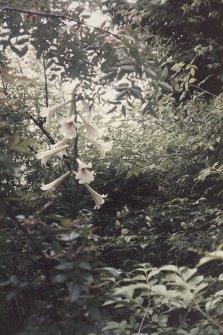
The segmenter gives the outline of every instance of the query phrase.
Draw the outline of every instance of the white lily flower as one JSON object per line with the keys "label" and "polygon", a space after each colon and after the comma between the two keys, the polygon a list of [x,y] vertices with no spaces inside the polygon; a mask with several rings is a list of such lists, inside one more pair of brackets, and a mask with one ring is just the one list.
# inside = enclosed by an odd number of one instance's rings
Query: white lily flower
{"label": "white lily flower", "polygon": [[60,132],[64,137],[68,139],[72,138],[76,138],[77,134],[76,128],[77,130],[80,126],[80,124],[74,122],[74,115],[71,116],[67,118],[62,119],[61,122],[62,127],[60,128]]}
{"label": "white lily flower", "polygon": [[86,136],[95,140],[95,139],[100,136],[99,135],[98,130],[89,122],[79,113],[80,118],[81,118],[86,129]]}
{"label": "white lily flower", "polygon": [[72,100],[68,99],[70,100],[68,100],[64,102],[51,107],[43,108],[44,109],[40,112],[40,116],[42,117],[46,117],[46,121],[47,123],[50,122],[50,121],[54,114],[64,107],[66,105],[72,101]]}
{"label": "white lily flower", "polygon": [[[60,148],[66,145],[67,145],[68,138],[67,140],[67,138],[63,138],[62,140],[58,142],[53,145],[52,144],[52,148]],[[65,149],[61,151],[56,154],[56,156],[61,157],[59,158],[63,158],[64,155],[67,155],[66,149]]]}
{"label": "white lily flower", "polygon": [[67,177],[70,172],[69,170],[68,172],[67,172],[63,175],[55,180],[47,184],[43,185],[42,184],[41,190],[49,192],[53,192],[60,183]]}
{"label": "white lily flower", "polygon": [[106,195],[101,195],[94,190],[87,184],[85,182],[84,186],[86,187],[95,203],[95,205],[94,209],[100,209],[100,207],[103,203],[104,205],[104,198],[108,196]]}
{"label": "white lily flower", "polygon": [[79,184],[88,184],[94,180],[94,171],[90,171],[90,170],[92,167],[92,163],[88,163],[88,164],[83,163],[80,159],[77,159],[78,165],[79,165],[78,170],[78,172],[75,172],[76,177],[74,178],[79,179]]}
{"label": "white lily flower", "polygon": [[44,166],[46,166],[46,164],[50,158],[54,156],[54,155],[58,155],[59,153],[63,151],[67,148],[69,147],[69,145],[65,145],[65,146],[60,147],[47,150],[43,151],[40,151],[37,155],[36,153],[36,158],[39,159],[41,159],[41,164]]}
{"label": "white lily flower", "polygon": [[112,148],[112,143],[109,143],[99,142],[92,138],[87,136],[88,135],[83,135],[84,137],[98,149],[101,155],[101,158],[104,158],[105,157],[105,153],[111,150]]}

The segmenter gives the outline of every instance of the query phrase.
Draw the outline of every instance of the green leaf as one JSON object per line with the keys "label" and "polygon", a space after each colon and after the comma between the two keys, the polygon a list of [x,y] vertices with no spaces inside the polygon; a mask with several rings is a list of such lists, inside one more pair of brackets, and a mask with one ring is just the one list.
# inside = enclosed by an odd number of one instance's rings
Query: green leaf
{"label": "green leaf", "polygon": [[122,295],[130,297],[132,297],[136,288],[136,285],[129,285],[124,287],[118,288],[116,288],[114,292],[114,295],[122,296]]}
{"label": "green leaf", "polygon": [[124,91],[120,93],[117,95],[116,96],[116,100],[120,100],[127,94],[127,90],[124,90]]}
{"label": "green leaf", "polygon": [[66,281],[68,277],[66,274],[59,274],[54,277],[54,281],[58,283],[62,283]]}
{"label": "green leaf", "polygon": [[61,246],[60,245],[57,241],[53,241],[51,244],[51,247],[55,253],[56,254],[60,253],[62,250]]}
{"label": "green leaf", "polygon": [[69,299],[72,304],[74,302],[77,301],[80,295],[80,289],[78,285],[76,283],[72,282],[70,283],[69,283],[68,287],[69,295]]}
{"label": "green leaf", "polygon": [[120,66],[127,65],[131,65],[135,64],[135,60],[129,59],[125,59],[127,60],[124,60],[120,62]]}
{"label": "green leaf", "polygon": [[7,157],[0,156],[0,170],[9,170],[11,174],[14,170],[15,166]]}
{"label": "green leaf", "polygon": [[99,80],[107,80],[113,78],[113,77],[115,74],[116,73],[112,71],[112,72],[107,73],[99,78],[101,79]]}
{"label": "green leaf", "polygon": [[204,278],[201,274],[200,276],[196,276],[190,279],[188,283],[189,286],[191,287],[195,287],[199,284],[204,280]]}
{"label": "green leaf", "polygon": [[206,255],[206,256],[201,258],[198,264],[198,266],[201,266],[207,263],[208,262],[215,260],[219,261],[223,261],[223,251],[221,250],[216,250],[218,251],[211,252]]}
{"label": "green leaf", "polygon": [[220,297],[216,299],[213,299],[209,301],[205,304],[205,308],[207,312],[208,311],[214,308],[216,305],[217,304],[221,301],[221,298]]}
{"label": "green leaf", "polygon": [[191,84],[197,81],[197,79],[195,78],[190,78],[188,82],[190,84]]}
{"label": "green leaf", "polygon": [[81,262],[78,266],[80,266],[78,267],[84,270],[91,270],[91,267],[89,263],[85,261]]}
{"label": "green leaf", "polygon": [[172,284],[180,287],[187,287],[187,285],[185,281],[176,274],[174,273],[170,274],[169,274],[165,277],[165,281],[170,282],[172,282]]}
{"label": "green leaf", "polygon": [[128,89],[129,85],[127,84],[123,85],[121,85],[114,87],[116,91],[121,92],[122,92],[127,89]]}
{"label": "green leaf", "polygon": [[[194,77],[195,73],[195,68],[193,67],[191,67],[190,72],[191,76]],[[194,79],[194,78],[193,77],[193,79]]]}
{"label": "green leaf", "polygon": [[27,38],[21,38],[17,39],[17,40],[15,44],[17,45],[21,45],[26,43],[30,40]]}
{"label": "green leaf", "polygon": [[60,261],[62,262],[55,266],[55,269],[60,270],[68,270],[72,269],[73,265],[71,262],[64,261]]}
{"label": "green leaf", "polygon": [[111,300],[107,300],[106,302],[102,304],[102,306],[106,306],[111,305],[116,303],[116,301]]}
{"label": "green leaf", "polygon": [[196,294],[201,291],[208,286],[208,283],[200,283],[202,284],[198,285],[194,291],[194,294]]}
{"label": "green leaf", "polygon": [[139,99],[142,100],[143,98],[140,90],[137,90],[133,88],[131,88],[130,91],[131,93],[134,97]]}
{"label": "green leaf", "polygon": [[189,281],[187,280],[190,279],[197,271],[197,269],[196,268],[192,269],[191,269],[184,267],[182,268],[180,268],[181,275],[185,281]]}
{"label": "green leaf", "polygon": [[166,296],[166,292],[167,292],[166,286],[162,285],[155,285],[151,287],[151,290],[153,294],[161,295],[162,296]]}
{"label": "green leaf", "polygon": [[161,267],[160,266],[159,271],[169,271],[179,273],[179,268],[173,265],[166,265]]}
{"label": "green leaf", "polygon": [[103,267],[105,268],[100,268],[99,271],[104,271],[113,276],[116,277],[121,276],[119,275],[123,272],[114,268],[108,267]]}
{"label": "green leaf", "polygon": [[119,329],[119,323],[115,322],[109,322],[108,326],[105,326],[103,329],[104,332],[106,330]]}
{"label": "green leaf", "polygon": [[131,72],[135,71],[135,67],[131,65],[124,65],[120,67],[121,69],[122,70],[127,72]]}
{"label": "green leaf", "polygon": [[166,91],[168,91],[172,90],[172,87],[167,83],[162,81],[158,81],[157,83],[160,87]]}
{"label": "green leaf", "polygon": [[20,49],[17,48],[12,45],[10,45],[12,51],[16,53],[19,57],[23,57],[27,52],[28,51],[28,47],[26,44],[24,47]]}
{"label": "green leaf", "polygon": [[20,136],[17,134],[13,135],[9,140],[9,146],[13,149],[15,148],[20,141]]}
{"label": "green leaf", "polygon": [[145,70],[146,74],[147,74],[154,79],[158,78],[157,77],[157,74],[152,70],[148,68],[145,68]]}
{"label": "green leaf", "polygon": [[161,76],[161,80],[165,81],[167,79],[168,75],[168,69],[166,65],[162,72]]}

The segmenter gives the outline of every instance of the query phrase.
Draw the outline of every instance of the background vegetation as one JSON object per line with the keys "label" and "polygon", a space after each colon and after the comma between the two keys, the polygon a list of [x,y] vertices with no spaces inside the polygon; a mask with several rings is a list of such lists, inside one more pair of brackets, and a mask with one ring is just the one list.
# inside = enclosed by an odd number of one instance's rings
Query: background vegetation
{"label": "background vegetation", "polygon": [[[0,162],[0,331],[2,335],[122,335],[163,334],[218,335],[223,333],[223,256],[222,243],[223,207],[223,149],[222,126],[223,117],[222,72],[222,21],[223,5],[221,0],[172,0],[128,1],[120,0],[100,1],[48,0],[30,1],[12,0],[0,2],[1,42],[0,61],[1,71],[0,104],[1,109],[0,134],[1,149]],[[104,205],[98,210],[94,210],[92,201],[81,187],[66,181],[52,194],[46,195],[40,188],[41,184],[50,182],[65,172],[67,166],[75,166],[72,146],[66,159],[53,158],[44,169],[36,158],[38,150],[54,144],[58,138],[58,122],[48,125],[40,113],[44,107],[52,106],[70,98],[72,93],[80,111],[94,113],[94,126],[101,129],[103,141],[113,142],[113,148],[102,161],[95,150],[85,142],[79,141],[79,153],[87,162],[91,161],[96,173],[94,186],[99,193],[108,194]],[[77,193],[80,200],[78,215],[74,206]],[[105,22],[96,25],[102,18]]]}

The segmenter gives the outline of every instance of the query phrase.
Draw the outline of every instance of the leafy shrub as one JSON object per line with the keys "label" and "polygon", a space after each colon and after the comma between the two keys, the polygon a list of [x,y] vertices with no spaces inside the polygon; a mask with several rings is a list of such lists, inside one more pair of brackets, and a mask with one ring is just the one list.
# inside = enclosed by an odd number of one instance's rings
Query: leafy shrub
{"label": "leafy shrub", "polygon": [[113,334],[117,335],[126,334],[149,334],[153,335],[162,334],[190,334],[192,335],[219,334],[223,332],[222,324],[223,306],[223,276],[222,272],[218,277],[213,276],[204,276],[200,274],[200,267],[212,260],[223,260],[223,253],[220,249],[216,251],[209,253],[202,258],[197,266],[193,268],[179,267],[172,265],[165,265],[159,268],[152,267],[148,264],[143,264],[135,266],[130,272],[123,274],[120,279],[106,282],[110,287],[110,291],[107,299],[102,306],[116,317],[103,328],[103,334]]}

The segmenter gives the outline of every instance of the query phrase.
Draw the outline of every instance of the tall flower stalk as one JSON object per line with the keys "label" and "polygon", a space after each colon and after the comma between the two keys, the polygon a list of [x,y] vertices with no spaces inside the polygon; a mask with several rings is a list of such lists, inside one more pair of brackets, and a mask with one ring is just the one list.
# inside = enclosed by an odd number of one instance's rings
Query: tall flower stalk
{"label": "tall flower stalk", "polygon": [[[72,204],[73,214],[75,218],[77,217],[79,209],[79,184],[77,180],[75,179],[73,183],[74,183],[72,193]],[[76,171],[77,171],[78,165],[77,161],[78,157],[78,142],[79,136],[78,133],[74,139],[73,148],[73,170]],[[74,116],[74,122],[77,123],[77,118],[78,114],[77,111],[75,98],[75,94],[73,94],[73,100],[71,106]]]}
{"label": "tall flower stalk", "polygon": [[[92,167],[92,162],[84,163],[80,160],[79,155],[78,146],[80,137],[79,136],[79,129],[83,124],[85,131],[83,136],[89,143],[94,145],[99,151],[101,155],[101,158],[104,158],[106,152],[112,149],[111,143],[105,143],[98,141],[99,133],[97,129],[79,112],[77,111],[75,89],[72,95],[72,99],[60,104],[45,109],[41,115],[46,118],[49,123],[53,115],[61,110],[66,105],[70,104],[70,108],[66,118],[63,118],[59,123],[60,127],[59,132],[64,138],[60,140],[50,148],[41,151],[35,156],[39,159],[41,159],[41,163],[46,167],[50,158],[56,156],[62,159],[69,154],[67,153],[66,149],[71,149],[72,153],[71,164],[66,164],[69,170],[61,176],[47,184],[43,185],[41,189],[49,193],[55,191],[56,188],[59,187],[63,180],[69,176],[73,177],[71,182],[72,188],[71,197],[71,201],[73,217],[76,218],[79,210],[79,186],[83,184],[95,203],[95,208],[99,209],[104,202],[105,196],[98,193],[88,185],[94,181],[94,171],[89,171]],[[77,120],[81,118],[81,122]]]}

